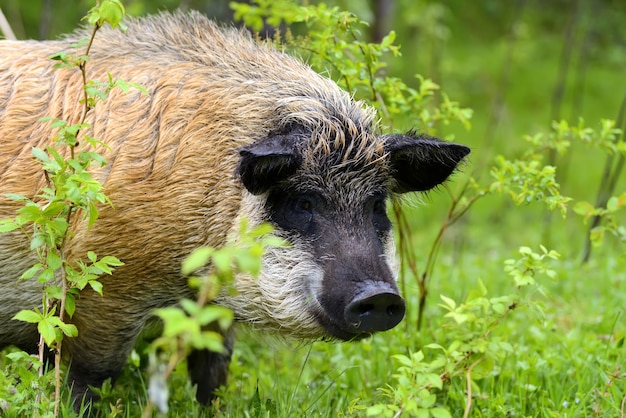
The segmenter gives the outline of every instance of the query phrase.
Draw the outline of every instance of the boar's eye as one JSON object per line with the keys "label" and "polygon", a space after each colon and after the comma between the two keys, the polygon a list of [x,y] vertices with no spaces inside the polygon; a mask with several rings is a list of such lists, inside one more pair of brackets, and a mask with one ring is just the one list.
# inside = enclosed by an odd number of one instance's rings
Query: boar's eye
{"label": "boar's eye", "polygon": [[291,228],[298,230],[304,233],[310,233],[312,228],[315,206],[315,200],[313,196],[307,195],[299,195],[292,198],[285,207],[284,215],[286,220]]}
{"label": "boar's eye", "polygon": [[372,221],[377,230],[384,232],[388,231],[391,227],[391,223],[387,215],[386,195],[374,197],[371,204],[372,206]]}
{"label": "boar's eye", "polygon": [[314,216],[317,205],[317,200],[314,195],[306,194],[288,194],[273,199],[273,208],[271,216],[273,221],[283,228],[287,229],[296,230],[306,234],[312,232]]}
{"label": "boar's eye", "polygon": [[309,198],[305,197],[299,197],[296,201],[294,205],[294,209],[304,214],[312,214],[313,208],[313,204],[311,200]]}
{"label": "boar's eye", "polygon": [[386,215],[386,202],[385,198],[378,198],[374,201],[373,210],[375,215]]}

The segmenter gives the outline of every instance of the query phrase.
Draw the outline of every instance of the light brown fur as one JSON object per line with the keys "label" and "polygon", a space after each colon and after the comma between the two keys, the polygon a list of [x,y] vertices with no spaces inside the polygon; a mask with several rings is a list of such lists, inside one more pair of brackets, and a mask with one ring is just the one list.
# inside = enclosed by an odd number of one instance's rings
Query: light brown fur
{"label": "light brown fur", "polygon": [[[354,100],[333,83],[291,57],[254,41],[244,31],[221,29],[198,13],[166,14],[128,21],[128,34],[108,28],[98,32],[87,66],[87,78],[102,81],[110,76],[141,85],[149,92],[115,90],[86,117],[92,128],[82,131],[108,145],[97,150],[109,161],[105,167],[92,170],[115,207],[100,205],[100,218],[89,231],[85,221],[74,222],[65,253],[71,262],[85,256],[87,251],[116,256],[125,263],[110,276],[103,276],[104,297],[85,289],[77,299],[73,321],[80,334],[64,341],[64,353],[71,358],[70,377],[75,397],[91,396],[87,385],[99,386],[106,378],[118,376],[135,341],[156,308],[174,305],[183,297],[194,297],[179,269],[184,258],[199,246],[219,247],[234,236],[242,217],[253,226],[269,220],[291,245],[266,251],[260,278],[236,277],[237,295],[220,295],[216,302],[233,309],[236,319],[260,329],[299,338],[359,339],[396,326],[405,315],[405,303],[397,290],[392,228],[384,205],[395,194],[429,190],[447,180],[470,149],[416,133],[377,136],[373,110]],[[44,42],[0,42],[0,218],[13,217],[20,205],[3,196],[9,192],[35,199],[46,184],[44,173],[31,154],[32,146],[44,148],[53,142],[54,133],[41,117],[54,117],[75,123],[81,119],[82,79],[78,69],[54,69],[49,56],[62,50],[81,55],[71,44],[89,33],[83,30],[65,40]],[[35,280],[19,281],[20,275],[36,261],[21,231],[0,235],[0,348],[11,344],[34,351],[38,340],[35,326],[10,319],[19,310],[39,306],[41,287]],[[197,399],[206,404],[226,378],[233,336],[226,330],[227,353],[193,351],[187,360],[192,382],[198,386]]]}
{"label": "light brown fur", "polygon": [[[350,99],[349,95],[296,60],[252,42],[249,36],[236,30],[223,31],[197,13],[160,16],[128,23],[128,35],[118,30],[102,29],[96,38],[86,74],[92,80],[106,80],[108,72],[114,77],[142,85],[149,93],[112,91],[106,102],[98,103],[86,119],[94,128],[86,133],[105,142],[110,147],[97,150],[109,161],[106,167],[93,170],[115,207],[102,206],[98,222],[88,231],[85,222],[75,223],[67,248],[68,259],[76,260],[92,249],[100,256],[114,255],[125,263],[110,277],[103,277],[104,297],[87,290],[81,293],[72,322],[77,325],[80,337],[67,340],[65,346],[80,374],[102,376],[119,370],[152,309],[173,304],[180,298],[192,296],[180,271],[181,261],[198,246],[221,246],[237,218],[243,215],[263,220],[259,212],[263,199],[245,192],[234,174],[240,147],[297,123],[313,132],[309,155],[341,151],[346,158],[363,160],[365,166],[383,158],[383,142],[372,134],[373,112]],[[19,205],[3,196],[14,192],[34,199],[45,185],[44,173],[31,155],[31,147],[45,148],[54,137],[48,123],[38,121],[43,117],[56,117],[75,123],[80,119],[81,77],[78,70],[54,69],[49,56],[63,49],[77,55],[83,51],[71,49],[69,40],[41,42],[0,42],[0,219],[14,216]],[[0,290],[0,347],[11,343],[30,349],[37,336],[34,328],[8,319],[20,309],[31,309],[39,304],[39,286],[34,281],[17,283],[22,272],[35,262],[24,236],[15,232],[0,235]],[[271,318],[272,313],[251,312],[250,322],[269,323],[269,328],[308,337],[322,336],[324,331],[309,318]],[[15,289],[15,294],[7,295],[5,289]],[[345,135],[354,139],[346,145]]]}

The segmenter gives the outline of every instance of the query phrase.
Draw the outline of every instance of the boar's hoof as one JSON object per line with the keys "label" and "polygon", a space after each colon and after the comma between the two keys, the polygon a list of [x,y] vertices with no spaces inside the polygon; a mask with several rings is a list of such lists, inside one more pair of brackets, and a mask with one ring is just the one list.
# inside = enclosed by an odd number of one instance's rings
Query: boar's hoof
{"label": "boar's hoof", "polygon": [[355,330],[361,333],[370,333],[388,330],[394,327],[403,319],[405,312],[405,304],[403,299],[398,295],[394,293],[375,293],[357,297],[347,306],[344,312],[344,317],[346,321],[353,326]]}

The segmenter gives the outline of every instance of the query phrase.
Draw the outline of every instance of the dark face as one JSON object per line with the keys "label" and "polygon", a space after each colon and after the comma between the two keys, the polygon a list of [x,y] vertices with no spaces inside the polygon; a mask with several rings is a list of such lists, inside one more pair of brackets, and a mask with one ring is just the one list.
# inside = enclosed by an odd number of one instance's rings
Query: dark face
{"label": "dark face", "polygon": [[286,188],[272,190],[268,196],[267,207],[272,223],[287,236],[290,241],[305,245],[323,271],[321,287],[315,296],[320,307],[315,313],[317,319],[332,337],[348,340],[354,339],[392,328],[403,319],[405,309],[404,302],[398,293],[394,276],[388,262],[389,245],[393,246],[390,223],[386,211],[387,194],[383,189],[377,192],[355,193],[345,193],[341,202],[337,201],[337,194],[329,195],[327,190],[319,188],[304,190]]}
{"label": "dark face", "polygon": [[365,153],[356,148],[364,144],[342,143],[340,148],[312,146],[310,136],[300,130],[296,133],[271,136],[242,149],[238,173],[246,189],[254,195],[266,196],[265,211],[276,231],[314,262],[316,271],[310,274],[310,283],[303,283],[302,287],[310,296],[302,309],[310,312],[324,329],[327,336],[347,340],[357,339],[395,327],[405,315],[405,305],[396,287],[393,258],[394,247],[390,221],[385,208],[390,194],[428,190],[444,181],[469,151],[466,147],[429,138],[406,135],[379,137],[362,135],[360,141],[369,147]]}

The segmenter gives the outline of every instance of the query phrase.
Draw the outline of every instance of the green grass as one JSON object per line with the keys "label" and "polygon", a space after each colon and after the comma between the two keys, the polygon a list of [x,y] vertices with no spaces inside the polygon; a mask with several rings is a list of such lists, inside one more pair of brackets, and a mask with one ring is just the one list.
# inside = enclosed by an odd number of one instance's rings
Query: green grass
{"label": "green grass", "polygon": [[[558,273],[557,280],[540,280],[544,294],[530,290],[527,305],[522,304],[495,327],[489,339],[509,342],[513,349],[485,377],[474,381],[471,416],[484,417],[515,416],[546,416],[569,417],[586,416],[619,417],[626,392],[626,347],[623,342],[626,335],[626,272],[624,260],[605,253],[586,266],[567,260],[551,263]],[[447,244],[433,280],[424,329],[418,332],[415,328],[417,288],[408,281],[406,294],[410,309],[405,321],[395,329],[362,342],[337,344],[319,342],[312,345],[277,341],[246,332],[241,333],[232,363],[230,379],[214,409],[202,412],[207,416],[346,416],[365,416],[367,408],[378,403],[391,402],[382,389],[399,385],[396,376],[400,364],[393,355],[405,355],[423,349],[428,361],[439,353],[423,346],[435,342],[444,346],[450,345],[456,324],[443,316],[445,311],[438,306],[438,295],[443,294],[460,302],[476,287],[479,279],[484,282],[490,297],[514,292],[510,278],[503,270],[504,259],[517,256],[512,249],[483,254],[479,251],[461,251],[455,259]],[[192,399],[193,393],[182,366],[172,379],[173,399],[169,416],[185,416],[192,410],[201,415]],[[455,416],[461,417],[467,401],[465,373],[450,380],[438,393],[437,402],[444,406]],[[129,385],[137,386],[137,370],[130,368],[110,398],[129,398]],[[131,409],[126,416],[135,416]]]}
{"label": "green grass", "polygon": [[[501,364],[496,364],[490,376],[475,382],[473,416],[593,416],[619,416],[621,399],[626,396],[624,376],[608,385],[609,374],[622,370],[626,360],[626,347],[617,345],[626,335],[623,310],[626,305],[626,295],[618,291],[626,286],[623,264],[588,267],[584,278],[580,278],[581,269],[575,265],[558,268],[560,277],[556,282],[544,284],[549,296],[536,296],[543,309],[543,316],[522,307],[496,327],[493,336],[511,343],[514,349]],[[396,383],[393,376],[398,364],[391,356],[418,350],[427,343],[436,342],[444,346],[450,342],[445,332],[451,321],[442,318],[443,311],[436,306],[436,295],[441,292],[459,301],[474,286],[477,277],[483,277],[492,295],[511,291],[508,277],[501,273],[502,260],[487,271],[482,268],[466,275],[464,284],[455,279],[455,265],[441,265],[438,280],[433,283],[433,294],[428,310],[425,330],[416,333],[413,326],[414,311],[398,329],[359,343],[347,344],[316,343],[311,347],[270,347],[252,338],[245,338],[238,343],[230,383],[222,401],[224,416],[233,416],[248,413],[254,417],[258,411],[274,409],[278,416],[350,416],[364,412],[360,408],[387,401],[379,389]],[[461,416],[466,403],[464,378],[452,380],[440,398],[455,416]],[[480,263],[470,259],[464,262],[465,267]],[[432,350],[425,350],[429,355],[436,355]]]}
{"label": "green grass", "polygon": [[[447,231],[430,285],[430,291],[423,329],[416,330],[418,287],[411,274],[402,278],[408,306],[407,318],[395,329],[358,343],[307,343],[278,341],[242,331],[237,341],[228,384],[211,410],[202,410],[196,403],[182,364],[171,380],[172,397],[168,416],[281,417],[303,416],[340,417],[365,416],[370,406],[397,402],[384,391],[399,386],[399,362],[394,356],[424,351],[426,363],[435,359],[440,352],[424,347],[434,342],[447,348],[463,329],[468,340],[485,329],[462,328],[444,315],[446,311],[439,306],[441,293],[461,304],[483,282],[490,298],[516,293],[511,277],[504,271],[504,260],[517,257],[519,246],[528,246],[537,251],[541,243],[561,253],[562,259],[548,263],[558,273],[557,279],[537,278],[543,292],[526,288],[524,302],[494,326],[488,340],[509,343],[513,350],[504,352],[485,377],[473,380],[471,417],[624,417],[626,398],[626,261],[623,244],[611,239],[593,253],[591,262],[581,267],[580,260],[586,226],[571,210],[566,220],[555,212],[546,228],[545,211],[537,204],[518,207],[502,196],[488,196],[478,202],[462,221]],[[521,136],[550,130],[550,99],[556,80],[562,36],[559,30],[538,29],[541,17],[531,13],[513,54],[514,60],[504,99],[504,115],[489,146],[484,143],[493,99],[497,94],[497,80],[503,66],[507,45],[503,39],[504,23],[490,23],[488,15],[472,10],[453,9],[449,23],[452,36],[445,47],[441,70],[443,88],[451,98],[475,110],[470,133],[455,125],[445,127],[443,134],[453,134],[458,142],[470,144],[475,150],[465,172],[471,172],[484,154],[487,162],[496,154],[517,155],[527,147]],[[572,114],[572,80],[568,80],[562,115],[574,123],[580,115],[596,128],[601,118],[615,118],[623,91],[623,64],[626,59],[611,46],[606,49],[609,59],[594,58],[589,64],[582,114]],[[565,196],[594,201],[605,157],[602,153],[575,145],[568,160],[560,160],[560,178]],[[412,209],[413,242],[418,251],[417,265],[423,268],[428,251],[450,203],[444,189],[430,194]],[[138,416],[145,398],[146,370],[129,365],[115,388],[105,390],[103,404],[113,404],[121,398],[122,416]],[[464,368],[437,391],[437,404],[446,408],[455,417],[462,417],[468,398]],[[413,43],[400,32],[404,54],[393,70],[409,80],[416,71],[428,75],[428,45],[417,54],[407,47]],[[626,191],[626,176],[622,176],[617,191]],[[451,186],[462,183],[463,175],[457,175]],[[410,118],[402,123],[411,128]]]}

